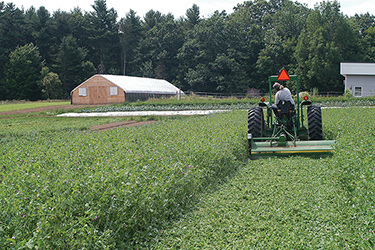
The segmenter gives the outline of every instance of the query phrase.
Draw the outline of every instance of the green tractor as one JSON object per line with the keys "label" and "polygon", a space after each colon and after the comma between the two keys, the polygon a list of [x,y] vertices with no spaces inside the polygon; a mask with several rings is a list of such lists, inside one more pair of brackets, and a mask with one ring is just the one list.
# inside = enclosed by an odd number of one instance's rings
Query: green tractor
{"label": "green tractor", "polygon": [[[333,152],[332,144],[335,142],[332,140],[323,140],[322,118],[321,113],[321,106],[313,105],[306,95],[301,103],[299,99],[299,83],[297,74],[289,76],[286,70],[282,70],[278,76],[273,76],[269,77],[269,103],[263,97],[259,105],[248,110],[248,139],[250,156],[257,155],[293,154],[296,153],[300,154],[307,153],[328,153]],[[296,81],[297,94],[296,96],[297,100],[294,106],[290,102],[280,101],[277,105],[277,111],[274,113],[272,106],[272,83],[277,82],[286,82],[289,81]],[[304,121],[304,107],[307,107],[307,121]],[[264,113],[263,109],[266,109],[266,119]]]}

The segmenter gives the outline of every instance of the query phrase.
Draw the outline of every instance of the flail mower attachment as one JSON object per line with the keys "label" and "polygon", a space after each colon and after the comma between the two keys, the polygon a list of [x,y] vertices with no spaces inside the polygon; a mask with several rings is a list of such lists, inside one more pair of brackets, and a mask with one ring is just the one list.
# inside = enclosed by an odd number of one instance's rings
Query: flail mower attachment
{"label": "flail mower attachment", "polygon": [[[306,96],[302,102],[299,101],[299,92],[298,75],[289,76],[284,69],[278,76],[273,76],[269,77],[270,102],[265,102],[265,98],[262,98],[259,107],[254,107],[248,110],[248,137],[249,151],[251,155],[268,155],[291,154],[313,154],[332,153],[334,150],[332,146],[335,140],[323,140],[322,119],[320,106],[313,105]],[[289,102],[279,102],[276,117],[274,118],[272,106],[272,89],[271,84],[276,81],[288,81],[293,80],[297,81],[297,101],[294,106]],[[307,105],[307,129],[304,125],[303,109]],[[263,109],[266,109],[267,116],[265,120]],[[280,80],[280,74],[284,77]],[[285,73],[287,78],[285,80]]]}

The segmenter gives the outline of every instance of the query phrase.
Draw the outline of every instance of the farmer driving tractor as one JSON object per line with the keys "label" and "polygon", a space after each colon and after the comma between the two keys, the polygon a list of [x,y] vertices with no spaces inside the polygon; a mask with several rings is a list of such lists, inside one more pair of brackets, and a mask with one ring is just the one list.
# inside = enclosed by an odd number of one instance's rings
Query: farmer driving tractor
{"label": "farmer driving tractor", "polygon": [[[261,154],[265,155],[303,153],[311,154],[312,153],[329,153],[335,150],[332,148],[333,140],[323,140],[323,134],[321,110],[320,106],[313,105],[306,95],[301,103],[299,99],[299,79],[298,75],[289,75],[285,69],[279,71],[279,75],[270,76],[268,79],[269,87],[269,102],[263,96],[259,102],[259,106],[253,107],[248,110],[248,140],[250,156]],[[296,90],[296,101],[293,100],[290,90],[286,88],[284,82],[294,81]],[[273,87],[277,92],[273,103],[272,91]],[[276,114],[276,120],[273,119],[272,113]],[[307,122],[303,121],[307,116]]]}
{"label": "farmer driving tractor", "polygon": [[279,107],[277,106],[281,103],[288,102],[289,101],[294,110],[295,103],[292,97],[290,90],[279,83],[277,81],[273,86],[273,87],[277,92],[275,96],[275,104],[272,104],[272,108],[276,117],[278,117],[278,111]]}

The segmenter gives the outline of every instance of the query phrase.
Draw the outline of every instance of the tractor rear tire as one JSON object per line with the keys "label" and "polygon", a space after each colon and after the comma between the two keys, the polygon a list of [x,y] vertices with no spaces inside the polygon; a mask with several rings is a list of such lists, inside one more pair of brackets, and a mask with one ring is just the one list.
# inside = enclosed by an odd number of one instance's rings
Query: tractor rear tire
{"label": "tractor rear tire", "polygon": [[261,137],[264,127],[264,120],[263,109],[259,107],[254,107],[248,110],[248,131],[249,135],[251,133],[253,137]]}
{"label": "tractor rear tire", "polygon": [[321,107],[316,105],[312,105],[307,108],[308,124],[308,132],[309,140],[323,140],[322,118],[321,113]]}

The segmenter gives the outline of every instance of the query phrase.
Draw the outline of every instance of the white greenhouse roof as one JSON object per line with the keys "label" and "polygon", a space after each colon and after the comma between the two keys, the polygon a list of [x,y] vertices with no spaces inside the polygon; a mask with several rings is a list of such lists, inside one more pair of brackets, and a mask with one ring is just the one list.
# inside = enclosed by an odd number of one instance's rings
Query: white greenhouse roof
{"label": "white greenhouse roof", "polygon": [[[136,93],[159,94],[175,94],[181,90],[172,84],[165,80],[148,78],[118,75],[113,75],[99,74],[93,76],[82,83],[72,90],[72,92],[91,79],[98,76],[102,77],[121,88],[127,93]],[[181,91],[182,95],[184,93]]]}
{"label": "white greenhouse roof", "polygon": [[127,93],[144,93],[167,94],[175,94],[180,90],[172,84],[165,80],[137,77],[117,75],[99,75],[105,78],[109,81],[123,89]]}

